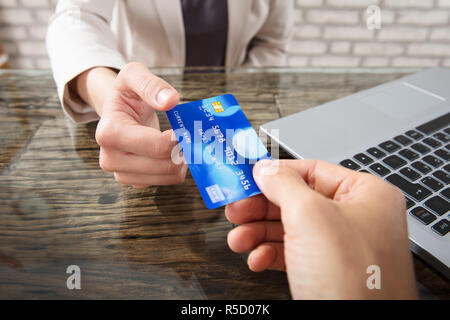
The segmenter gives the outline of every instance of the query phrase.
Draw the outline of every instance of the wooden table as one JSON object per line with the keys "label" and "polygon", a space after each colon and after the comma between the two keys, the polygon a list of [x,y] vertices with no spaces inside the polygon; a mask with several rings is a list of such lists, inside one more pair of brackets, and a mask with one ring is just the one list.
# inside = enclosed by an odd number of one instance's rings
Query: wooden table
{"label": "wooden table", "polygon": [[[193,181],[189,174],[185,183],[177,186],[155,187],[139,190],[119,185],[110,174],[101,171],[98,164],[98,147],[94,138],[96,123],[85,125],[75,125],[65,117],[60,107],[51,73],[47,71],[0,71],[0,298],[64,298],[127,298],[164,299],[169,298],[224,299],[290,299],[285,273],[270,271],[255,274],[247,269],[246,256],[230,252],[225,239],[232,226],[224,217],[223,208],[207,210]],[[406,72],[390,71],[376,72],[347,70],[243,69],[230,70],[226,73],[202,69],[160,69],[155,71],[180,91],[183,102],[233,92],[253,126],[257,128],[264,122],[299,111],[402,76]],[[416,274],[422,297],[449,298],[449,283],[415,257]],[[81,269],[81,290],[68,290],[66,286],[67,275],[66,270],[69,265],[78,265]],[[170,128],[165,115],[160,114],[162,129]]]}

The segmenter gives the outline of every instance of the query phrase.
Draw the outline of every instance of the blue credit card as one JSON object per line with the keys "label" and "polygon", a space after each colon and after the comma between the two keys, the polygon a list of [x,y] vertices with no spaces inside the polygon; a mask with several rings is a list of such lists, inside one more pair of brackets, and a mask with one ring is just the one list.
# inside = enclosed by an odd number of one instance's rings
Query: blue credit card
{"label": "blue credit card", "polygon": [[212,209],[261,193],[253,178],[252,171],[254,164],[261,159],[271,159],[270,155],[246,117],[233,95],[228,94],[178,105],[166,113],[190,170],[205,203],[208,208]]}

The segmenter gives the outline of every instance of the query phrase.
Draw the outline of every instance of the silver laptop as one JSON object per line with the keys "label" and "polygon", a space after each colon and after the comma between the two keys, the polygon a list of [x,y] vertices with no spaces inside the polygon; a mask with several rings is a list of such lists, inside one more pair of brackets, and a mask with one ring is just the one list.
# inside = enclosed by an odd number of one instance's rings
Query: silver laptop
{"label": "silver laptop", "polygon": [[433,68],[301,112],[265,124],[260,128],[284,149],[296,158],[320,159],[356,170],[372,173],[399,187],[404,193],[407,199],[407,215],[411,250],[450,279],[450,69]]}

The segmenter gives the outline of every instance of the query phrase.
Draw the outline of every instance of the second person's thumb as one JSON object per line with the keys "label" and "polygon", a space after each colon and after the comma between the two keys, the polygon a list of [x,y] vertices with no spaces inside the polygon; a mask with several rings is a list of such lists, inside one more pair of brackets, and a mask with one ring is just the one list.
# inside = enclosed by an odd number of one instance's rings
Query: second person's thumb
{"label": "second person's thumb", "polygon": [[296,227],[299,221],[301,211],[314,211],[314,207],[319,206],[322,199],[315,191],[311,189],[303,179],[300,174],[293,169],[285,166],[280,165],[279,161],[273,160],[261,160],[255,164],[253,171],[253,175],[256,182],[261,191],[269,201],[280,207],[282,214],[282,220],[285,227],[288,225]]}

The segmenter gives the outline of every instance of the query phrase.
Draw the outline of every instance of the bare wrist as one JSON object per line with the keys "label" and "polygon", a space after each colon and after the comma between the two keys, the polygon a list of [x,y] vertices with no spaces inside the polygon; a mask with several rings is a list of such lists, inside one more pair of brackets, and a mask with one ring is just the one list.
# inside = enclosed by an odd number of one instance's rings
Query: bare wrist
{"label": "bare wrist", "polygon": [[85,71],[72,80],[68,86],[77,93],[84,102],[92,107],[101,118],[102,112],[103,104],[110,90],[117,75],[116,71],[110,68],[104,67],[95,67]]}

